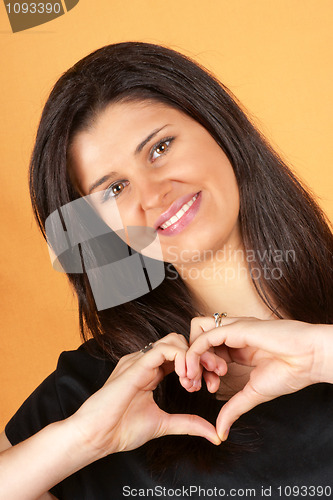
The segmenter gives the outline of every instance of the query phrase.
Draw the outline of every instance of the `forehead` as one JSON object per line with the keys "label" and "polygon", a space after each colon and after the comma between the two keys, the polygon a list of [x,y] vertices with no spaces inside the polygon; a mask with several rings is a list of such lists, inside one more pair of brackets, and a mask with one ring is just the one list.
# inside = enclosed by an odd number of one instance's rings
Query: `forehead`
{"label": "forehead", "polygon": [[72,149],[77,150],[79,146],[82,146],[90,140],[98,141],[102,144],[105,139],[115,144],[122,139],[133,139],[137,138],[141,140],[145,133],[149,133],[154,125],[158,126],[166,120],[171,120],[174,122],[193,121],[186,114],[168,105],[154,101],[136,101],[132,102],[124,101],[126,102],[113,103],[109,105],[95,117],[89,127],[77,133],[72,142]]}
{"label": "forehead", "polygon": [[127,101],[123,102],[112,103],[99,113],[87,128],[77,133],[72,140],[69,153],[69,168],[71,176],[75,179],[82,178],[82,173],[96,169],[99,164],[107,169],[123,163],[128,157],[133,156],[136,146],[156,129],[169,125],[185,127],[183,126],[199,125],[186,114],[166,104],[155,101]]}

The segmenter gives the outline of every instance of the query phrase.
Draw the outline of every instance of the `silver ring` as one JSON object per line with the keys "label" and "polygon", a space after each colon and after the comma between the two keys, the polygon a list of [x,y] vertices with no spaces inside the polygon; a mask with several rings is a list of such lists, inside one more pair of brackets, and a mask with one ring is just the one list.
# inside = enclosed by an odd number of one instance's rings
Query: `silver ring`
{"label": "silver ring", "polygon": [[227,317],[227,313],[225,312],[221,313],[214,313],[213,318],[214,316],[215,322],[215,327],[218,327],[223,326],[222,323],[222,319],[223,317]]}
{"label": "silver ring", "polygon": [[140,350],[140,352],[145,353],[152,349],[153,348],[153,344],[151,341],[149,344],[144,347],[144,348]]}

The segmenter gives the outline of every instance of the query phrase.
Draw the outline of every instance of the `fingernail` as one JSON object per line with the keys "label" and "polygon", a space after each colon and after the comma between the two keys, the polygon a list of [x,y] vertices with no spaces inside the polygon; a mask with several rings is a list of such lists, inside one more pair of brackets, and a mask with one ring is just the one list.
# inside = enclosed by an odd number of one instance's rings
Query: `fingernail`
{"label": "fingernail", "polygon": [[224,433],[221,440],[224,441],[226,441],[228,437],[230,430],[230,428],[228,428]]}
{"label": "fingernail", "polygon": [[201,380],[199,379],[197,379],[193,381],[193,386],[196,388],[200,388],[201,386]]}
{"label": "fingernail", "polygon": [[190,385],[189,384],[189,388],[191,388],[193,386],[194,382],[192,379],[188,378],[186,379],[188,380]]}

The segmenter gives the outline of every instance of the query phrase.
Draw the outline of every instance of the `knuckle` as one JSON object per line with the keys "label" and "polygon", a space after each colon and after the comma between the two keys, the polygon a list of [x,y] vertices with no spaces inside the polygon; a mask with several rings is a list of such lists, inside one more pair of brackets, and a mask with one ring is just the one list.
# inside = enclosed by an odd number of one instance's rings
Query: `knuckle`
{"label": "knuckle", "polygon": [[165,343],[168,341],[174,341],[178,336],[179,335],[175,332],[171,332],[166,335],[160,340],[159,339],[158,343],[164,342]]}
{"label": "knuckle", "polygon": [[[172,341],[173,344],[179,345],[180,343],[186,345],[188,345],[187,341],[183,335],[179,333],[174,332],[170,332],[164,339],[168,339],[168,340]],[[162,340],[163,343],[163,338]]]}
{"label": "knuckle", "polygon": [[189,423],[191,425],[195,425],[197,422],[197,416],[193,414],[189,414],[191,415],[188,415]]}
{"label": "knuckle", "polygon": [[118,366],[122,366],[128,362],[133,356],[133,353],[129,353],[131,354],[127,354],[123,356],[122,356],[118,362]]}
{"label": "knuckle", "polygon": [[184,335],[182,334],[177,334],[177,339],[181,341],[183,344],[188,345],[188,343]]}
{"label": "knuckle", "polygon": [[[154,350],[163,350],[167,345],[168,347],[168,342],[165,342],[164,339],[162,339],[154,344]],[[147,354],[151,353],[152,350],[148,351]]]}

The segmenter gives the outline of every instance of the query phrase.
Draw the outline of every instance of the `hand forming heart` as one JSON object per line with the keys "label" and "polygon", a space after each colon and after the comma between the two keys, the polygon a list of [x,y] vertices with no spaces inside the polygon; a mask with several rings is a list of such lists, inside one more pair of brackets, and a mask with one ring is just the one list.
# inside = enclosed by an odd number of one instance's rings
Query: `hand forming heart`
{"label": "hand forming heart", "polygon": [[[296,391],[319,380],[321,352],[314,340],[319,338],[317,327],[323,325],[314,325],[292,320],[260,320],[256,318],[225,318],[222,326],[216,328],[213,317],[200,317],[192,319],[190,337],[190,347],[182,335],[171,333],[147,348],[123,357],[119,362],[104,386],[87,400],[70,419],[86,444],[94,449],[94,460],[112,453],[134,449],[152,439],[169,434],[189,434],[203,437],[217,445],[227,438],[230,426],[241,415],[259,404],[285,394]],[[235,363],[253,368],[245,386],[224,405],[217,419],[216,428],[210,423],[197,415],[179,414],[169,414],[159,408],[153,397],[153,391],[165,376],[172,371],[176,372],[183,387],[190,392],[200,390],[202,376],[210,392],[217,392],[230,363]]]}
{"label": "hand forming heart", "polygon": [[321,381],[321,361],[323,357],[322,341],[323,327],[332,325],[315,325],[293,320],[260,320],[256,318],[224,318],[223,326],[215,328],[215,320],[211,317],[198,317],[191,320],[190,347],[186,354],[187,380],[185,384],[180,380],[185,388],[189,387],[192,380],[197,380],[201,374],[203,365],[207,371],[203,374],[210,392],[216,392],[220,385],[220,381],[215,370],[210,371],[209,363],[206,358],[207,353],[213,351],[228,364],[233,363],[254,368],[249,373],[249,380],[242,389],[238,392],[223,406],[217,419],[216,428],[218,434],[222,441],[227,438],[231,425],[243,414],[259,404],[273,399],[284,394],[292,393],[314,383]]}

